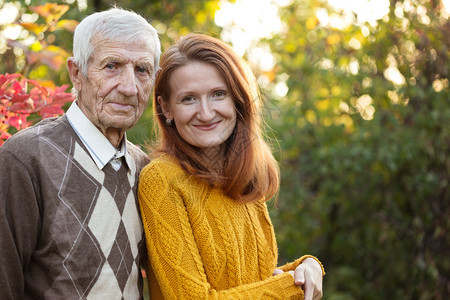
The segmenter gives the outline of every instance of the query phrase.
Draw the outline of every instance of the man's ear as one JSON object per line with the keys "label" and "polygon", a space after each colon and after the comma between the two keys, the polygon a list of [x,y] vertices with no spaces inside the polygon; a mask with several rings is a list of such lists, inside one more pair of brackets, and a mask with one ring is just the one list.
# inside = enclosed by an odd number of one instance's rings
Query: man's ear
{"label": "man's ear", "polygon": [[157,99],[158,102],[161,107],[161,109],[163,113],[167,120],[168,119],[173,119],[169,109],[169,104],[168,102],[163,100],[161,96],[158,96]]}
{"label": "man's ear", "polygon": [[73,57],[69,57],[67,61],[67,65],[70,78],[74,88],[78,91],[80,91],[81,90],[82,84],[81,78],[82,74],[79,67],[78,66],[75,62],[75,61]]}

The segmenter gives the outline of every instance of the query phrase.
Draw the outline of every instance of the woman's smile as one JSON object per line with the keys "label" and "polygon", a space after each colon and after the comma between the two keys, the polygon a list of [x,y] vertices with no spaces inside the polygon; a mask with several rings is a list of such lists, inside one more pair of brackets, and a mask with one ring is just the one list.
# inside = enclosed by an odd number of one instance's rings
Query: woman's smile
{"label": "woman's smile", "polygon": [[218,126],[221,121],[211,123],[202,125],[192,125],[196,128],[203,131],[207,131],[214,130]]}

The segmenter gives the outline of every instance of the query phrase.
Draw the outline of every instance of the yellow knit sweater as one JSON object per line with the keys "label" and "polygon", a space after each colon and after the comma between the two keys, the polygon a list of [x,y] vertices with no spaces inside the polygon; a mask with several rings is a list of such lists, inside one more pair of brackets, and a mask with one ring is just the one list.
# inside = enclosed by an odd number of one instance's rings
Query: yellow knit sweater
{"label": "yellow knit sweater", "polygon": [[[271,276],[277,264],[277,247],[273,229],[265,203],[260,202],[247,204],[242,204],[227,197],[218,189],[211,188],[201,181],[189,175],[173,160],[166,155],[154,160],[141,171],[139,186],[139,199],[149,255],[148,281],[151,299],[303,299],[303,291],[294,284],[293,277],[287,273]],[[307,255],[281,268],[285,271],[294,270]]]}

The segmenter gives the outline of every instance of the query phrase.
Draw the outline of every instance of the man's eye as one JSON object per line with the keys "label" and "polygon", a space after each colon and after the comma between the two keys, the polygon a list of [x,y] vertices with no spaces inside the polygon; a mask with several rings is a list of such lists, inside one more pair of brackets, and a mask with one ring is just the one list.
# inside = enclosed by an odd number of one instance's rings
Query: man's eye
{"label": "man's eye", "polygon": [[136,68],[137,72],[142,73],[147,73],[148,69],[145,67],[138,67]]}
{"label": "man's eye", "polygon": [[105,68],[110,69],[110,70],[114,69],[115,65],[116,64],[110,63],[106,65]]}

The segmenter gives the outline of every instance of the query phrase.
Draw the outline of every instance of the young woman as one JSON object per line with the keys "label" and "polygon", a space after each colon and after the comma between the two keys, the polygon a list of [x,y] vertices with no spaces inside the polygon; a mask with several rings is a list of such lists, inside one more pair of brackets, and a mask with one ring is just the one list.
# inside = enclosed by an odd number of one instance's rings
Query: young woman
{"label": "young woman", "polygon": [[139,199],[149,255],[149,287],[151,299],[210,299],[224,298],[257,299],[302,299],[304,292],[307,299],[321,299],[323,268],[314,257],[307,255],[277,269],[277,247],[274,233],[265,202],[277,193],[279,186],[279,173],[278,166],[261,134],[260,97],[254,75],[242,59],[234,53],[228,45],[217,39],[204,35],[190,34],[163,54],[155,84],[154,107],[159,130],[159,144],[153,152],[153,161],[141,172],[139,186]]}

